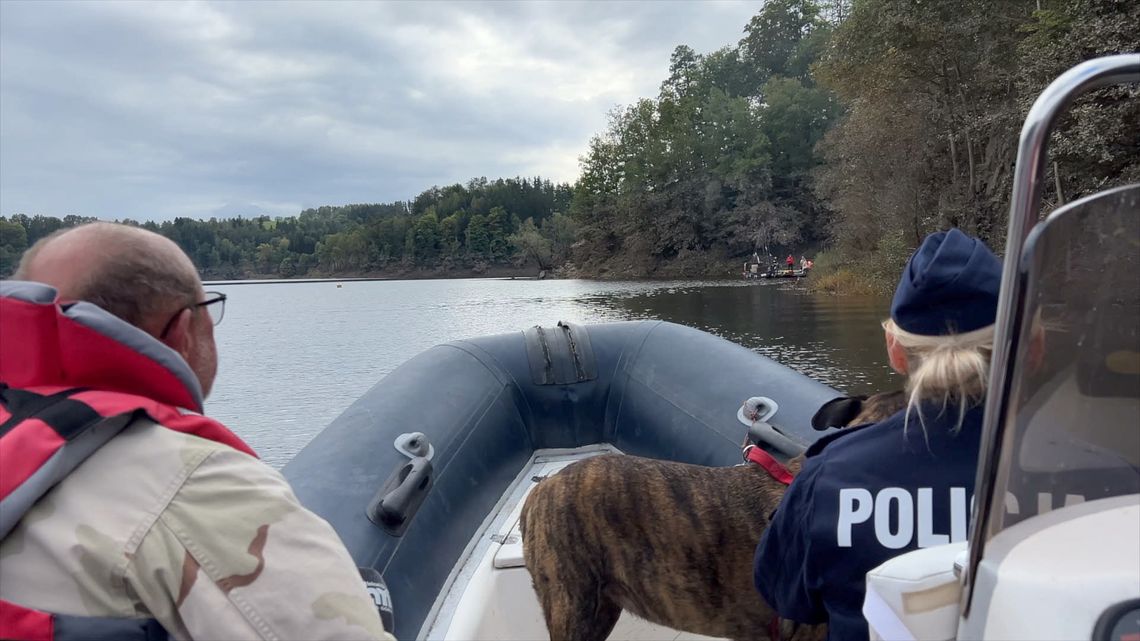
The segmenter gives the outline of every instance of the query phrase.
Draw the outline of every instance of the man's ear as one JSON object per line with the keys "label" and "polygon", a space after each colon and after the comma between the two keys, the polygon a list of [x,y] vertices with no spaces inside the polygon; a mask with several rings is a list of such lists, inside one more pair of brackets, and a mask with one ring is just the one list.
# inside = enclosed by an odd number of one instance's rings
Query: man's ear
{"label": "man's ear", "polygon": [[184,359],[188,359],[193,341],[193,336],[190,328],[193,311],[190,309],[183,309],[170,326],[165,338],[161,339],[164,344],[178,352]]}
{"label": "man's ear", "polygon": [[909,368],[909,363],[905,350],[898,342],[892,334],[886,332],[885,336],[888,355],[890,365],[898,374],[907,375]]}

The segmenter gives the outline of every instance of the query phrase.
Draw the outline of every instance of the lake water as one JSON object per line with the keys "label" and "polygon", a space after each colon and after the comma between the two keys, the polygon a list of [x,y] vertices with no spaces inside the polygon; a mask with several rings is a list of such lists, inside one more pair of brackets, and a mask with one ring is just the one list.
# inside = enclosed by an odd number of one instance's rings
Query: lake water
{"label": "lake water", "polygon": [[361,281],[274,284],[235,284],[206,286],[228,294],[224,321],[216,328],[220,365],[214,390],[207,402],[207,412],[227,424],[257,450],[267,463],[280,468],[323,428],[380,379],[408,359],[433,345],[461,338],[520,330],[537,324],[551,327],[560,320],[587,323],[623,320],[662,319],[706,330],[766,355],[844,392],[865,393],[897,388],[902,380],[887,367],[879,321],[887,315],[890,300],[837,298],[808,293],[790,282],[603,282],[572,280],[467,279],[463,280]]}

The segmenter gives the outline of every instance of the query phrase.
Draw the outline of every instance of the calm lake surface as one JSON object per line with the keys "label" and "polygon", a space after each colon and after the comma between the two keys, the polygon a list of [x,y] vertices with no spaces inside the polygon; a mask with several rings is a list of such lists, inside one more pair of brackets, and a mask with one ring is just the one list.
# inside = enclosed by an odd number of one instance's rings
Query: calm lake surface
{"label": "calm lake surface", "polygon": [[462,280],[360,281],[306,283],[209,285],[206,289],[228,294],[224,321],[216,328],[220,365],[215,388],[207,403],[207,412],[233,428],[271,465],[280,468],[360,395],[406,360],[433,345],[461,338],[516,331],[535,325],[552,326],[560,320],[587,323],[623,320],[660,319],[700,328],[743,345],[843,391],[855,394],[897,388],[902,382],[887,366],[880,320],[886,316],[890,300],[838,298],[807,293],[791,282],[620,282],[466,279]]}

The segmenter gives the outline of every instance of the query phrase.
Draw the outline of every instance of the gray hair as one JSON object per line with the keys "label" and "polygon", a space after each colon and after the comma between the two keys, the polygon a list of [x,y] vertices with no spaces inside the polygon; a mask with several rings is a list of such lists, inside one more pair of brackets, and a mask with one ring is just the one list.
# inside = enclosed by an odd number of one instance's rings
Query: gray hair
{"label": "gray hair", "polygon": [[99,254],[97,259],[91,261],[89,270],[77,278],[61,295],[69,299],[87,301],[133,325],[143,328],[160,314],[171,312],[174,308],[194,302],[200,288],[200,282],[191,262],[172,242],[157,234],[143,229],[114,223],[98,222],[69,229],[59,230],[37,242],[22,258],[13,278],[27,279],[29,267],[45,245],[64,234],[84,228],[93,235],[89,251]]}

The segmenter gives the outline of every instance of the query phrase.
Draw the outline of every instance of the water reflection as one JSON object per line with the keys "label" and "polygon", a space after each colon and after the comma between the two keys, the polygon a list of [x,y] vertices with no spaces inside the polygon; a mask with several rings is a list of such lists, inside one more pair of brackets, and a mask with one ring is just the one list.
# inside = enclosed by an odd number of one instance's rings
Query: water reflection
{"label": "water reflection", "polygon": [[588,304],[611,308],[628,318],[639,319],[659,318],[699,328],[746,346],[830,385],[854,394],[876,392],[901,385],[902,379],[892,372],[887,363],[879,321],[888,314],[889,300],[882,298],[841,298],[812,294],[792,285],[771,283],[735,285],[721,283],[671,287],[634,293],[625,296],[603,295],[586,298]]}

